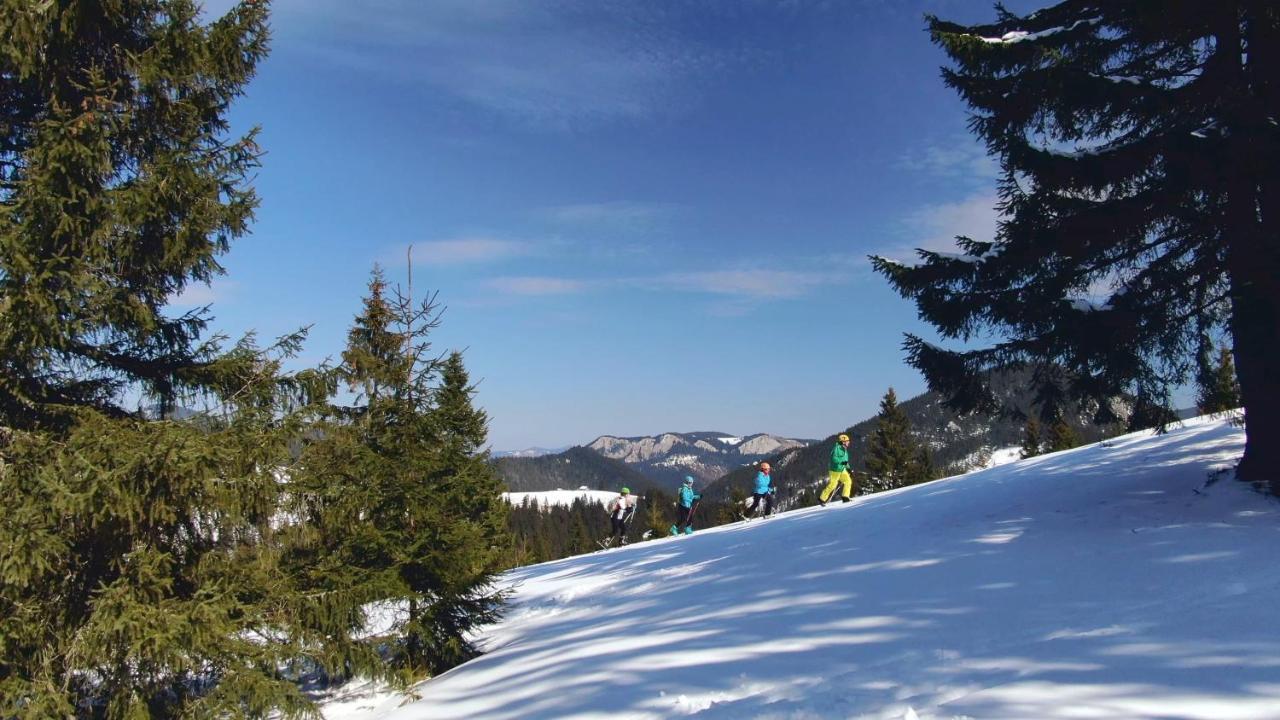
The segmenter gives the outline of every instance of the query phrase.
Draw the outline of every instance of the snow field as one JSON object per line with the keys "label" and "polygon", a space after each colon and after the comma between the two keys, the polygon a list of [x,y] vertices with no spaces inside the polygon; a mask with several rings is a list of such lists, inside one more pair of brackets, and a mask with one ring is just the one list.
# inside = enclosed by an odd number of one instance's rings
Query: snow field
{"label": "snow field", "polygon": [[1209,483],[1211,474],[1238,461],[1244,432],[1224,421],[1197,418],[1160,437],[1147,432],[830,506],[785,513],[767,523],[743,523],[514,570],[502,578],[513,593],[507,616],[482,634],[484,656],[413,688],[413,699],[368,691],[361,703],[325,706],[332,720],[451,718],[767,718],[797,720],[816,718],[1045,718],[1280,718],[1280,632],[1273,607],[1280,592],[1280,503],[1230,479]]}

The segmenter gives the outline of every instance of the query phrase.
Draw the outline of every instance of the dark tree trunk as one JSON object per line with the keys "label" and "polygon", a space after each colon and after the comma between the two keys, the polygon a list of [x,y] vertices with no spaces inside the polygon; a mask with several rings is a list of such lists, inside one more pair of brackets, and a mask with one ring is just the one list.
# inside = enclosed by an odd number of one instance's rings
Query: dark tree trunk
{"label": "dark tree trunk", "polygon": [[1280,496],[1280,369],[1280,320],[1277,316],[1275,304],[1280,295],[1280,284],[1273,279],[1266,283],[1246,281],[1238,284],[1233,299],[1232,331],[1234,338],[1234,354],[1246,419],[1247,438],[1244,456],[1237,469],[1238,479],[1254,482],[1268,482],[1273,492]]}
{"label": "dark tree trunk", "polygon": [[[1254,3],[1245,3],[1247,11],[1244,25],[1237,23],[1220,37],[1234,66],[1228,112],[1231,142],[1227,205],[1229,235],[1227,262],[1231,285],[1233,351],[1245,414],[1247,438],[1244,455],[1236,471],[1240,480],[1269,484],[1271,491],[1280,496],[1280,277],[1280,222],[1276,212],[1275,158],[1267,157],[1270,144],[1263,140],[1270,133],[1268,115],[1276,100],[1268,68],[1275,64],[1271,10]],[[1250,46],[1248,56],[1238,51]]]}

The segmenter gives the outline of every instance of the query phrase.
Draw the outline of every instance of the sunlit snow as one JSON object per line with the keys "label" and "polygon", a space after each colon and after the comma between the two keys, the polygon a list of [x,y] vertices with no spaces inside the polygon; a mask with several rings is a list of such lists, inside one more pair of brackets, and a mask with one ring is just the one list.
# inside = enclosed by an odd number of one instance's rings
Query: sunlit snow
{"label": "sunlit snow", "polygon": [[506,617],[479,636],[486,655],[413,688],[411,698],[357,687],[324,708],[330,720],[597,718],[813,719],[822,718],[942,719],[1195,718],[1280,718],[1280,639],[1273,605],[1280,592],[1280,503],[1221,472],[1240,459],[1244,431],[1225,420],[1196,419],[1161,435],[1145,432],[823,508],[818,507],[510,571],[501,580],[513,592]]}

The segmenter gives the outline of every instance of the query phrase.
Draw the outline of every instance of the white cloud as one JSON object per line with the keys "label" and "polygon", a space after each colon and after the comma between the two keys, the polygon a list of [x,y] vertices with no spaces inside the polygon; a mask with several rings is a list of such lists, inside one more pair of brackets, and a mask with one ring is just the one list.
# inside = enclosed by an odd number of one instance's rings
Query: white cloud
{"label": "white cloud", "polygon": [[592,283],[582,280],[545,276],[514,276],[493,278],[485,282],[485,286],[492,291],[511,295],[532,296],[549,296],[575,294],[585,291],[591,287]]}
{"label": "white cloud", "polygon": [[955,236],[962,235],[978,240],[993,240],[997,229],[998,215],[996,208],[999,201],[994,192],[981,192],[959,201],[926,205],[905,217],[901,225],[904,243],[877,253],[897,260],[915,260],[915,248],[938,251],[947,251],[955,249]]}
{"label": "white cloud", "polygon": [[[464,237],[451,239],[419,243],[414,243],[412,247],[413,263],[429,266],[443,266],[495,262],[507,259],[531,254],[533,248],[529,243],[485,237]],[[406,256],[402,251],[396,262],[402,261]]]}
{"label": "white cloud", "polygon": [[236,282],[222,278],[218,278],[209,283],[201,283],[197,282],[188,284],[181,293],[169,299],[168,306],[183,309],[191,309],[211,305],[216,301],[225,302],[233,295],[237,286]]}

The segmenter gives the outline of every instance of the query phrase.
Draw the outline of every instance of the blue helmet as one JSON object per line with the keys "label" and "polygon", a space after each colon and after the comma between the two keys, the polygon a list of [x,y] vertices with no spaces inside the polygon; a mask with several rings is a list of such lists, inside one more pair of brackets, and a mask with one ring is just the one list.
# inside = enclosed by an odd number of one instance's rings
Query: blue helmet
{"label": "blue helmet", "polygon": [[684,480],[684,484],[688,485],[692,485],[694,482],[694,478],[691,476],[686,475]]}

